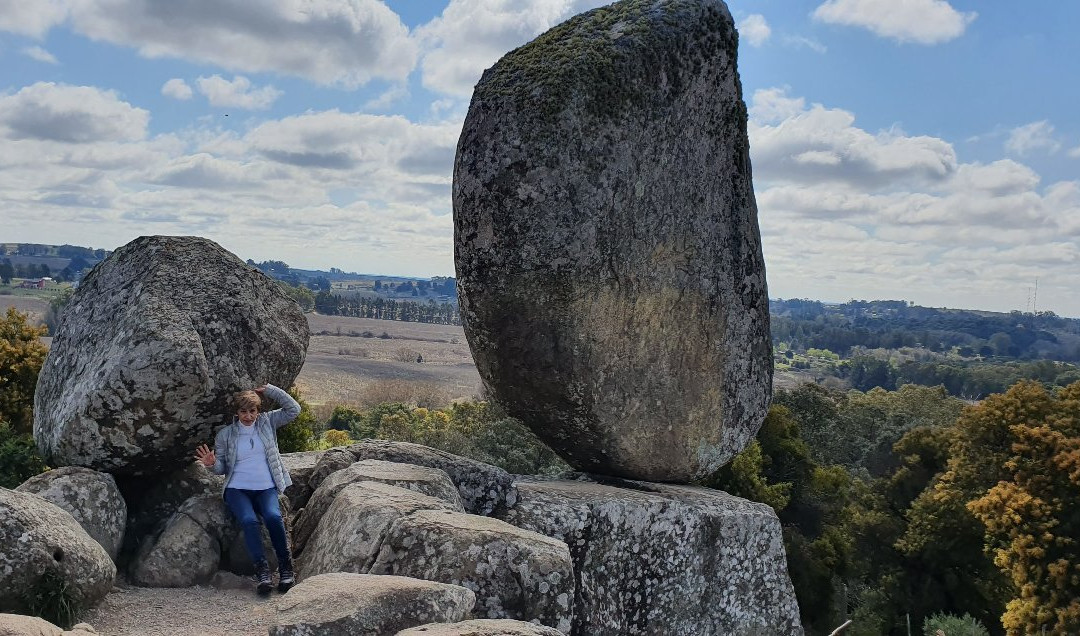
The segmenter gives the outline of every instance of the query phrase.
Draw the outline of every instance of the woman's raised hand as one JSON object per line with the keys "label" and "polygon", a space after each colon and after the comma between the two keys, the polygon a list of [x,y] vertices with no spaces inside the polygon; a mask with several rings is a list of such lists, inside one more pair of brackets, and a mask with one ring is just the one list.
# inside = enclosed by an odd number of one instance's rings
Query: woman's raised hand
{"label": "woman's raised hand", "polygon": [[260,386],[253,389],[255,392],[261,396],[264,392],[266,388],[266,384]]}
{"label": "woman's raised hand", "polygon": [[195,458],[206,467],[209,468],[214,466],[216,462],[216,456],[215,452],[209,449],[207,445],[203,444],[197,448]]}

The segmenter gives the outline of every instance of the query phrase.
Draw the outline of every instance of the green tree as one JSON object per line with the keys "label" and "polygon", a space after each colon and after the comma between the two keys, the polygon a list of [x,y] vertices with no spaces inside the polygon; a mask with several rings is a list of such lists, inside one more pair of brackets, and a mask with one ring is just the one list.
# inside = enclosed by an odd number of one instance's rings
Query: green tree
{"label": "green tree", "polygon": [[27,317],[10,307],[0,321],[0,421],[7,421],[16,433],[31,433],[33,424],[33,404],[37,379],[48,349],[39,339],[47,333],[45,327],[33,327],[28,324]]}

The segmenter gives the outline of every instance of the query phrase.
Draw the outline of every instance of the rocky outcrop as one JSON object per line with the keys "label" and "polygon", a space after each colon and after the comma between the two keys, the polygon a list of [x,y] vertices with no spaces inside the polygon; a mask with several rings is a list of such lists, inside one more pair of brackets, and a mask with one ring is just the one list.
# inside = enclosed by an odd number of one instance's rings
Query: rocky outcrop
{"label": "rocky outcrop", "polygon": [[419,510],[456,510],[452,505],[443,500],[396,486],[370,481],[347,484],[338,492],[330,506],[320,516],[318,525],[298,561],[298,574],[303,578],[325,573],[338,572],[368,573],[378,554],[389,529],[396,520]]}
{"label": "rocky outcrop", "polygon": [[313,491],[309,481],[324,453],[320,451],[308,451],[306,452],[282,453],[281,458],[284,469],[288,472],[293,483],[285,491],[285,495],[289,502],[289,510],[298,511],[304,507]]}
{"label": "rocky outcrop", "polygon": [[192,449],[213,439],[213,432],[233,409],[229,402],[232,392],[269,382],[290,387],[303,364],[309,337],[308,325],[298,305],[271,279],[209,240],[196,237],[141,237],[118,249],[84,278],[64,313],[39,378],[35,400],[34,440],[51,465],[80,465],[112,473],[140,475],[157,474],[190,462]]}
{"label": "rocky outcrop", "polygon": [[24,613],[43,595],[56,594],[62,586],[68,602],[79,607],[92,607],[111,590],[116,574],[115,565],[103,547],[88,535],[70,514],[56,505],[36,495],[0,488],[0,611]]}
{"label": "rocky outcrop", "polygon": [[93,627],[85,623],[75,624],[70,631],[66,631],[41,618],[16,614],[8,614],[0,613],[0,636],[88,636],[97,634]]}
{"label": "rocky outcrop", "polygon": [[453,510],[462,511],[462,505],[456,489],[444,471],[427,467],[376,460],[361,460],[330,474],[320,483],[297,520],[293,529],[294,551],[299,555],[305,551],[308,540],[341,490],[350,484],[366,481],[372,481],[400,487],[441,499]]}
{"label": "rocky outcrop", "polygon": [[209,581],[218,569],[222,556],[222,545],[236,533],[235,525],[220,496],[212,494],[191,497],[170,518],[157,536],[144,541],[130,568],[129,576],[132,583],[146,587],[185,587]]}
{"label": "rocky outcrop", "polygon": [[374,574],[394,574],[463,585],[476,593],[475,614],[482,617],[534,620],[569,634],[573,612],[574,574],[566,543],[490,518],[453,512],[428,510],[414,513],[396,520],[388,531],[379,554],[370,571]]}
{"label": "rocky outcrop", "polygon": [[572,18],[502,58],[478,81],[457,148],[453,189],[455,255],[462,320],[478,371],[497,400],[575,467],[590,472],[656,481],[686,482],[714,471],[746,446],[761,425],[769,401],[772,369],[767,292],[750,166],[745,109],[736,67],[737,37],[730,14],[720,0],[625,0]]}
{"label": "rocky outcrop", "polygon": [[409,629],[400,632],[395,636],[562,636],[562,633],[555,629],[532,623],[505,619],[476,619],[457,623],[443,624],[431,624]]}
{"label": "rocky outcrop", "polygon": [[788,576],[780,524],[771,508],[710,489],[619,481],[619,487],[589,481],[518,481],[518,503],[502,515],[508,522],[566,542],[571,549],[576,577],[574,634],[609,636],[640,634],[693,634],[703,636],[735,634],[802,634],[798,608]]}
{"label": "rocky outcrop", "polygon": [[164,526],[184,503],[193,497],[206,494],[215,494],[220,497],[224,484],[224,477],[212,474],[196,462],[186,462],[183,468],[168,475],[151,480],[137,477],[120,477],[117,481],[128,507],[128,520],[121,560],[126,566],[128,558],[139,553],[142,544],[160,534]]}
{"label": "rocky outcrop", "polygon": [[496,508],[514,501],[513,479],[506,471],[488,464],[418,444],[380,440],[364,440],[345,448],[358,460],[373,459],[431,467],[444,471],[456,486],[466,512],[473,514],[490,515]]}
{"label": "rocky outcrop", "polygon": [[55,504],[69,513],[89,535],[103,547],[115,562],[122,543],[127,519],[127,506],[112,475],[80,467],[60,467],[32,477],[15,489],[37,495]]}
{"label": "rocky outcrop", "polygon": [[401,630],[432,622],[455,622],[467,617],[476,597],[470,590],[459,586],[395,576],[378,576],[344,573],[317,575],[302,581],[274,603],[276,625],[269,628],[269,636],[390,636]]}

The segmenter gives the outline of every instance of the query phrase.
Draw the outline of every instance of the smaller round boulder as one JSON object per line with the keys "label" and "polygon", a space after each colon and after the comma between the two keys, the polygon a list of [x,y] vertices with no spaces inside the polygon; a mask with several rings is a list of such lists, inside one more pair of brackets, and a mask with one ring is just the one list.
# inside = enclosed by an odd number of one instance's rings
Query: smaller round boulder
{"label": "smaller round boulder", "polygon": [[19,491],[35,494],[55,504],[69,513],[91,537],[103,547],[114,561],[122,545],[127,518],[127,506],[113,477],[108,474],[81,467],[60,467],[32,477],[15,489]]}

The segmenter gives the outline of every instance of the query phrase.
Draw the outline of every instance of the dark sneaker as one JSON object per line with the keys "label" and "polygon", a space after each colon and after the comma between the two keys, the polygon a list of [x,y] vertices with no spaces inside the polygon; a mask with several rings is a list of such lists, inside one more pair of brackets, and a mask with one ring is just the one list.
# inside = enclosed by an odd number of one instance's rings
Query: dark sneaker
{"label": "dark sneaker", "polygon": [[292,566],[291,560],[284,560],[279,568],[279,576],[278,591],[285,594],[295,583],[295,578]]}
{"label": "dark sneaker", "polygon": [[268,562],[264,560],[256,564],[256,570],[255,579],[257,583],[257,592],[261,595],[269,594],[272,588],[272,580],[270,568]]}

